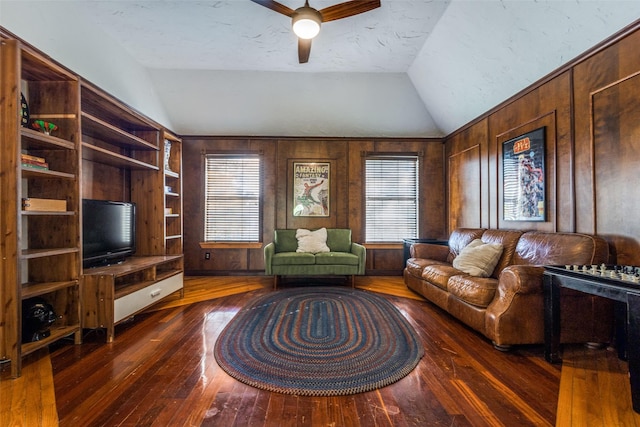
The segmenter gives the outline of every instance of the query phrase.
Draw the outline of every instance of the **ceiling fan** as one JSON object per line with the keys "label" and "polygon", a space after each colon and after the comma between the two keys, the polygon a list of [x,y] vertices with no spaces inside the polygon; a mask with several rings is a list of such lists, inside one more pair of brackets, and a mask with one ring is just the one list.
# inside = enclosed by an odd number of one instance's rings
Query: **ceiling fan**
{"label": "ceiling fan", "polygon": [[318,10],[309,6],[308,0],[305,0],[305,5],[295,10],[273,0],[250,0],[256,3],[289,17],[292,18],[292,25],[294,33],[298,36],[298,49],[299,63],[304,63],[308,62],[311,48],[311,41],[319,32],[321,23],[327,22],[352,16],[380,7],[380,0],[352,0],[341,3]]}

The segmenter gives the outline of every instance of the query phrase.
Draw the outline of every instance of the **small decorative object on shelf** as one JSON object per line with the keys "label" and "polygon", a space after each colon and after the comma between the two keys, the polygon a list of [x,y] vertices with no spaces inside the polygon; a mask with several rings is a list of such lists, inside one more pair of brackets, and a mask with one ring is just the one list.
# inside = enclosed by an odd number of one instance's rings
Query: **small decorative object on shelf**
{"label": "small decorative object on shelf", "polygon": [[165,155],[164,160],[164,169],[168,171],[171,171],[170,164],[171,144],[171,142],[165,139],[164,144]]}
{"label": "small decorative object on shelf", "polygon": [[29,118],[30,118],[29,109],[25,96],[21,92],[21,124],[24,128],[28,126]]}
{"label": "small decorative object on shelf", "polygon": [[50,135],[52,131],[58,130],[58,126],[50,122],[45,121],[41,120],[34,120],[32,124],[33,128],[39,130],[48,135]]}

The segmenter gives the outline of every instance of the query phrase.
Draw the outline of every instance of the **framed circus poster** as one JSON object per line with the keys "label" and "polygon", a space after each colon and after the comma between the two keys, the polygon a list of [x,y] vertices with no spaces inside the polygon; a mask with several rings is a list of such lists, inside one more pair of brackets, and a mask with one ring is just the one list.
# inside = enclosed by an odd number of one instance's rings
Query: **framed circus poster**
{"label": "framed circus poster", "polygon": [[545,221],[546,214],[545,181],[545,128],[543,127],[509,140],[503,143],[503,213],[505,221]]}
{"label": "framed circus poster", "polygon": [[293,216],[302,217],[328,217],[330,199],[329,195],[330,183],[330,163],[326,162],[294,162],[293,167]]}

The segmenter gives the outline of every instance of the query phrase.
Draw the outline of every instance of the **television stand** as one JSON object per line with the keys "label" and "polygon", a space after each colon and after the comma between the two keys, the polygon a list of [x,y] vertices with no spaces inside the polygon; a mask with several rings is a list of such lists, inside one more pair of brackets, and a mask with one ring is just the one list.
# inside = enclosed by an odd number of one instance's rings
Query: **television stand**
{"label": "television stand", "polygon": [[168,255],[164,256],[136,256],[127,258],[126,262],[83,270],[83,328],[107,328],[107,342],[113,342],[115,333],[115,325],[127,319],[175,292],[180,291],[180,296],[183,297],[183,255]]}

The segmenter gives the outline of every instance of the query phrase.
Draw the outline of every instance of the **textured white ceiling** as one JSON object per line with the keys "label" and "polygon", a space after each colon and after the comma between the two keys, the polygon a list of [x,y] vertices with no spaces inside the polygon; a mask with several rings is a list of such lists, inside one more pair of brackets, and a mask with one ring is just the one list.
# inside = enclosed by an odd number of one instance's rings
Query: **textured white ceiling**
{"label": "textured white ceiling", "polygon": [[[381,0],[382,7],[356,16],[326,23],[314,41],[309,63],[297,64],[297,39],[291,34],[289,18],[247,0],[209,1],[177,0],[0,0],[0,24],[99,86],[180,134],[294,136],[435,137],[449,134],[639,18],[640,0]],[[320,9],[341,0],[310,0],[311,5]],[[303,4],[303,0],[281,0],[293,9]]]}
{"label": "textured white ceiling", "polygon": [[640,0],[454,0],[447,9],[409,70],[409,75],[432,117],[442,131],[448,134],[519,92],[640,18]]}
{"label": "textured white ceiling", "polygon": [[[299,65],[297,55],[297,39],[291,30],[291,19],[248,0],[213,1],[176,0],[157,1],[90,1],[78,2],[78,12],[120,44],[143,65],[150,68],[179,69],[283,71],[328,72],[406,72],[448,4],[450,0],[383,0],[381,7],[358,15],[322,24],[320,35],[313,40],[310,61]],[[337,4],[341,0],[311,0],[310,5],[318,9]],[[293,9],[303,6],[305,0],[282,0],[281,3]]]}

